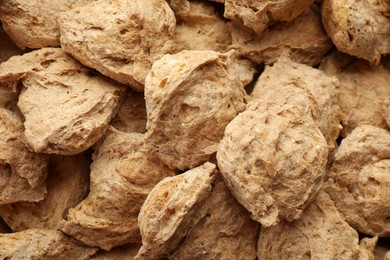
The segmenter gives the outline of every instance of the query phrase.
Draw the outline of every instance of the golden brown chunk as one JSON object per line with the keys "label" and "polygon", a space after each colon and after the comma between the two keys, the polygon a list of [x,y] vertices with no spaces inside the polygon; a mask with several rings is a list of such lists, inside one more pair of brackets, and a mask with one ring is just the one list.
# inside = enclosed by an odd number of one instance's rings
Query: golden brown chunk
{"label": "golden brown chunk", "polygon": [[152,154],[156,153],[159,158],[169,167],[183,170],[190,169],[210,160],[216,151],[218,143],[222,139],[225,127],[236,115],[245,109],[246,101],[246,94],[236,70],[231,53],[223,54],[212,51],[183,51],[174,55],[167,55],[153,64],[152,69],[146,80],[145,95],[148,118],[146,140],[147,147]]}
{"label": "golden brown chunk", "polygon": [[61,220],[67,215],[68,209],[77,205],[88,194],[89,168],[89,160],[83,154],[74,156],[53,156],[50,158],[49,169],[50,174],[46,181],[47,187],[47,193],[44,200],[35,203],[29,202],[20,202],[0,207],[0,215],[12,229],[14,231],[21,231],[32,228],[43,229],[57,229]]}
{"label": "golden brown chunk", "polygon": [[372,126],[365,125],[357,128],[347,137],[343,139],[337,152],[335,158],[325,189],[334,201],[336,206],[347,222],[358,231],[369,235],[390,236],[390,204],[389,206],[390,197],[390,132],[386,130]]}
{"label": "golden brown chunk", "polygon": [[387,98],[382,101],[382,112],[383,116],[386,121],[389,128],[390,128],[390,96],[387,97]]}
{"label": "golden brown chunk", "polygon": [[23,51],[21,50],[15,45],[4,31],[2,27],[0,27],[0,63],[1,63],[7,60],[11,57],[17,55],[19,55],[23,53]]}
{"label": "golden brown chunk", "polygon": [[146,76],[154,62],[166,53],[172,53],[174,49],[173,39],[176,21],[173,12],[164,0],[102,0],[97,2],[93,2],[82,7],[74,9],[62,15],[59,21],[61,30],[61,45],[63,49],[78,59],[83,64],[97,70],[103,74],[124,84],[128,84],[136,90],[142,91]]}
{"label": "golden brown chunk", "polygon": [[173,176],[173,172],[160,162],[149,159],[143,151],[144,140],[142,134],[134,133],[124,133],[110,127],[103,142],[93,156],[93,162],[91,166],[90,192],[87,198],[74,208],[70,209],[66,220],[61,222],[61,230],[68,234],[73,236],[88,245],[97,246],[107,251],[116,246],[130,242],[140,242],[139,229],[137,225],[137,217],[141,207],[148,194],[159,181],[168,176]]}
{"label": "golden brown chunk", "polygon": [[101,250],[99,251],[89,259],[92,260],[134,260],[136,255],[137,255],[138,251],[141,246],[141,244],[128,244],[120,246],[114,248],[109,251]]}

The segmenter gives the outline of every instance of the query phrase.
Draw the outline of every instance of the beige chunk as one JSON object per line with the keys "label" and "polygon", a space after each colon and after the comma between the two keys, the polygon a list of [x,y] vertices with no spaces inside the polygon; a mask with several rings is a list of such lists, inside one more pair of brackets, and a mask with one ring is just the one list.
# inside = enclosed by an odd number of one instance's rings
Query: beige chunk
{"label": "beige chunk", "polygon": [[140,228],[142,237],[142,246],[136,258],[137,259],[158,259],[161,257],[168,256],[173,250],[177,248],[180,242],[190,231],[207,213],[203,205],[211,193],[213,183],[218,173],[215,165],[207,162],[203,165],[188,171],[178,176],[166,178],[157,184],[150,193],[142,207],[138,219],[138,224]]}
{"label": "beige chunk", "polygon": [[89,258],[91,260],[134,260],[136,256],[141,245],[142,244],[127,244],[125,245],[119,246],[114,248],[109,251],[101,250],[96,253],[96,254]]}
{"label": "beige chunk", "polygon": [[238,23],[241,23],[255,32],[260,35],[267,29],[270,24],[280,21],[291,21],[307,10],[314,0],[301,0],[299,1],[293,0],[231,0],[225,0],[225,11],[224,16]]}
{"label": "beige chunk", "polygon": [[358,233],[345,222],[328,195],[324,192],[320,191],[314,201],[309,205],[300,219],[292,222],[282,222],[275,226],[271,227],[262,227],[258,245],[258,255],[259,259],[278,259],[282,260],[297,259],[373,259],[373,250],[375,246],[377,238],[363,240],[359,248],[359,240]]}
{"label": "beige chunk", "polygon": [[[2,27],[0,27],[0,63],[1,63],[7,60],[11,57],[17,55],[19,55],[23,53],[23,51],[18,48],[12,41],[4,31]],[[0,15],[1,17],[1,13]]]}
{"label": "beige chunk", "polygon": [[105,250],[109,250],[116,246],[130,242],[140,242],[140,236],[137,224],[137,217],[142,205],[148,194],[157,183],[165,177],[174,175],[174,172],[170,170],[160,162],[149,159],[143,151],[144,140],[142,134],[120,132],[110,127],[103,142],[93,156],[93,161],[91,168],[90,192],[87,198],[74,208],[70,209],[66,220],[61,222],[61,230],[90,246],[97,246]]}
{"label": "beige chunk", "polygon": [[188,234],[180,244],[180,248],[169,258],[173,260],[188,259],[256,259],[256,244],[258,233],[258,225],[255,221],[251,220],[249,214],[237,201],[231,194],[219,175],[214,184],[212,192],[209,198],[204,202],[203,207],[207,207],[206,214],[200,221]]}
{"label": "beige chunk", "polygon": [[50,0],[31,1],[27,0],[2,0],[0,8],[0,20],[2,21],[4,29],[11,38],[20,48],[24,49],[25,47],[32,48],[39,48],[51,46],[60,46],[60,33],[57,20],[61,12],[69,10],[77,6],[81,6],[89,2],[94,2],[91,0],[58,0],[54,1]]}
{"label": "beige chunk", "polygon": [[383,117],[386,121],[389,128],[390,128],[390,96],[387,97],[387,98],[382,101],[382,111]]}
{"label": "beige chunk", "polygon": [[285,92],[274,91],[268,96],[261,97],[244,112],[238,115],[226,128],[224,137],[218,147],[217,157],[218,165],[229,188],[238,201],[251,213],[251,217],[265,226],[276,225],[282,218],[291,221],[297,219],[301,216],[302,212],[312,199],[322,185],[328,153],[326,140],[316,126],[311,116],[311,106],[303,89],[301,92],[289,90]]}
{"label": "beige chunk", "polygon": [[62,232],[54,230],[36,229],[30,229],[25,231],[9,234],[0,234],[0,259],[29,259],[33,260],[46,259],[59,259],[57,260],[66,259],[87,259],[97,251],[97,248],[94,248],[81,245],[74,239],[64,236]]}
{"label": "beige chunk", "polygon": [[169,167],[183,170],[193,168],[211,159],[217,148],[218,143],[222,139],[225,127],[236,115],[245,109],[246,101],[246,94],[238,75],[231,54],[222,54],[211,51],[183,51],[174,55],[167,55],[153,64],[152,69],[146,80],[145,91],[146,106],[148,118],[146,140],[147,147],[152,154],[156,153],[159,158]]}
{"label": "beige chunk", "polygon": [[390,204],[389,206],[390,194],[390,132],[373,126],[365,125],[357,128],[346,138],[342,142],[335,156],[335,160],[329,176],[328,182],[325,189],[332,198],[339,211],[344,215],[347,222],[358,231],[369,235],[390,236]]}
{"label": "beige chunk", "polygon": [[34,203],[30,202],[20,202],[0,207],[0,215],[6,222],[10,226],[13,231],[21,231],[32,228],[43,229],[57,229],[61,220],[67,215],[68,209],[77,205],[88,194],[89,168],[89,161],[87,157],[81,154],[74,156],[52,156],[49,165],[49,176],[46,182],[47,186],[47,193],[45,199],[39,202]]}
{"label": "beige chunk", "polygon": [[176,21],[173,12],[164,0],[102,0],[97,2],[93,2],[82,7],[74,9],[62,15],[59,21],[61,30],[61,45],[63,49],[78,59],[83,64],[97,70],[103,74],[122,83],[131,85],[136,91],[142,91],[146,76],[154,62],[166,53],[172,53],[174,49],[173,39]]}
{"label": "beige chunk", "polygon": [[347,136],[356,127],[366,124],[372,125],[388,129],[386,121],[382,114],[382,110],[381,101],[385,98],[390,95],[390,89],[389,85],[390,79],[390,61],[383,61],[383,64],[375,67],[371,66],[366,62],[362,60],[354,60],[350,57],[336,52],[325,58],[321,64],[320,69],[324,70],[328,75],[335,76],[339,79],[340,87],[339,103],[342,113],[342,124],[343,126],[342,135]]}
{"label": "beige chunk", "polygon": [[322,18],[324,26],[328,34],[332,39],[338,50],[366,60],[372,63],[379,64],[382,54],[390,53],[390,41],[388,36],[390,33],[390,20],[382,14],[381,6],[379,3],[380,0],[363,0],[365,1],[355,0],[344,1],[336,0],[324,0],[322,3]]}
{"label": "beige chunk", "polygon": [[294,20],[290,22],[279,23],[272,26],[260,36],[253,33],[248,32],[243,28],[233,24],[231,26],[233,42],[231,49],[237,50],[239,54],[257,63],[263,63],[272,64],[282,55],[289,55],[294,61],[312,66],[318,64],[326,54],[332,45],[322,26],[320,14],[314,10],[309,10]]}
{"label": "beige chunk", "polygon": [[44,182],[47,176],[47,167],[48,161],[46,156],[30,152],[23,141],[23,125],[21,121],[15,114],[4,108],[0,108],[0,205],[8,204],[21,201],[28,201],[35,202],[44,199],[46,191],[46,185]]}

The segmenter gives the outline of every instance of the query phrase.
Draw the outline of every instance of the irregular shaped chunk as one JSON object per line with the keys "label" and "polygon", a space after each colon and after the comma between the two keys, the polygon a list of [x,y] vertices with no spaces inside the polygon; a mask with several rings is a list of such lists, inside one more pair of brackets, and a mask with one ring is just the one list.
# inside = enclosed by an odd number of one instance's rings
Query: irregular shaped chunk
{"label": "irregular shaped chunk", "polygon": [[146,106],[148,118],[147,125],[146,143],[147,147],[152,154],[156,153],[159,158],[169,167],[183,170],[190,169],[210,160],[216,151],[218,143],[222,139],[225,127],[236,115],[245,109],[246,101],[246,94],[235,68],[233,59],[230,54],[222,54],[211,51],[183,51],[174,55],[167,55],[153,64],[152,69],[146,80],[145,92]]}
{"label": "irregular shaped chunk", "polygon": [[168,256],[178,246],[180,242],[201,219],[207,214],[203,204],[211,194],[212,186],[218,172],[215,165],[207,162],[203,165],[188,171],[180,175],[174,177],[166,178],[156,185],[150,193],[142,207],[138,218],[138,222],[141,232],[143,245],[137,255],[136,259],[153,259]]}
{"label": "irregular shaped chunk", "polygon": [[[258,245],[258,255],[259,259],[279,259],[283,260],[292,259],[371,259],[366,256],[373,256],[373,248],[374,250],[377,238],[364,241],[359,249],[359,240],[358,233],[345,222],[328,195],[324,192],[320,191],[314,201],[309,205],[300,219],[292,222],[282,222],[275,226],[271,227],[262,227]],[[367,244],[373,244],[373,247]],[[364,255],[366,257],[358,258]]]}
{"label": "irregular shaped chunk", "polygon": [[231,194],[220,176],[218,176],[214,184],[212,192],[209,198],[204,202],[203,207],[207,207],[206,214],[195,227],[191,230],[180,244],[179,249],[169,258],[173,260],[186,259],[256,259],[256,245],[258,230],[258,225],[255,221],[251,220],[249,214],[237,201]]}
{"label": "irregular shaped chunk", "polygon": [[81,154],[81,155],[65,157],[66,156],[55,156],[51,157],[49,165],[49,176],[46,182],[47,186],[47,193],[45,199],[37,203],[20,202],[0,207],[0,215],[12,229],[14,231],[21,231],[32,228],[53,229],[57,229],[61,220],[67,215],[68,209],[75,206],[88,194],[89,168],[89,161],[87,157]]}
{"label": "irregular shaped chunk", "polygon": [[78,59],[83,64],[97,70],[103,74],[122,83],[131,85],[135,90],[142,91],[146,76],[154,62],[165,54],[174,52],[174,46],[173,40],[176,21],[173,12],[164,0],[102,0],[97,2],[93,2],[82,7],[74,9],[62,15],[59,21],[61,30],[61,45],[63,49]]}
{"label": "irregular shaped chunk", "polygon": [[66,237],[62,232],[54,230],[38,229],[30,229],[25,231],[9,234],[0,234],[0,259],[31,259],[35,260],[42,259],[87,259],[97,251],[97,248],[94,248],[81,245],[74,239]]}
{"label": "irregular shaped chunk", "polygon": [[60,46],[60,33],[57,20],[61,12],[69,10],[77,6],[81,6],[89,2],[95,2],[91,0],[58,0],[54,1],[48,0],[33,1],[25,0],[2,0],[0,7],[0,19],[2,22],[4,29],[11,38],[20,48],[24,49],[25,47],[32,48],[39,48],[51,46]]}
{"label": "irregular shaped chunk", "polygon": [[[19,55],[23,53],[23,51],[18,48],[11,40],[1,27],[0,28],[0,63],[1,63],[7,60],[11,57],[17,55]],[[1,13],[0,15],[1,17]]]}
{"label": "irregular shaped chunk", "polygon": [[390,197],[390,132],[386,130],[372,126],[365,125],[355,129],[349,136],[342,140],[341,144],[335,156],[335,160],[333,164],[325,190],[329,193],[340,213],[344,215],[346,221],[358,231],[369,235],[390,236],[390,207],[389,203]]}
{"label": "irregular shaped chunk", "polygon": [[141,244],[127,244],[125,245],[119,246],[114,248],[109,251],[101,250],[91,257],[90,260],[134,260],[140,247],[141,247]]}
{"label": "irregular shaped chunk", "polygon": [[45,182],[47,175],[47,169],[48,161],[46,155],[37,154],[30,152],[23,141],[23,125],[21,121],[15,114],[4,108],[0,108],[0,205],[8,204],[20,201],[27,201],[36,202],[44,199],[46,191],[46,186]]}
{"label": "irregular shaped chunk", "polygon": [[137,225],[137,217],[142,205],[148,194],[157,183],[165,177],[175,174],[159,161],[154,161],[147,157],[143,149],[144,142],[142,134],[120,132],[110,127],[104,141],[93,155],[93,161],[91,168],[90,192],[87,198],[74,208],[70,209],[66,220],[62,221],[60,226],[61,230],[88,245],[97,246],[107,251],[116,246],[130,242],[140,242],[139,229]]}
{"label": "irregular shaped chunk", "polygon": [[251,213],[251,217],[265,226],[276,225],[282,218],[291,221],[297,219],[301,216],[303,210],[311,201],[322,185],[328,153],[327,143],[311,117],[311,106],[305,95],[304,89],[300,92],[288,90],[285,92],[274,91],[272,95],[261,97],[245,111],[237,116],[226,128],[224,137],[218,147],[217,157],[218,165],[229,188],[238,201]]}
{"label": "irregular shaped chunk", "polygon": [[322,3],[322,18],[324,26],[328,34],[332,39],[338,50],[366,60],[372,63],[379,64],[382,54],[390,53],[390,42],[388,36],[390,33],[390,20],[382,14],[381,6],[378,0],[369,1],[351,0],[347,1],[333,0],[324,0]]}
{"label": "irregular shaped chunk", "polygon": [[390,96],[388,97],[382,101],[382,112],[383,116],[386,121],[389,128],[390,128]]}

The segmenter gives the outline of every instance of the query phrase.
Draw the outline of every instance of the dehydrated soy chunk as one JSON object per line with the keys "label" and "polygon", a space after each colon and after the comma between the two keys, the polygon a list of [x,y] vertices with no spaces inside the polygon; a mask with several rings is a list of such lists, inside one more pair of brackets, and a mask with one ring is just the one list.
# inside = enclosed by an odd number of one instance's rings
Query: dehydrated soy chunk
{"label": "dehydrated soy chunk", "polygon": [[138,219],[138,224],[140,228],[142,237],[142,246],[136,258],[137,259],[153,259],[167,256],[178,247],[180,242],[201,219],[205,217],[206,213],[206,209],[203,205],[211,193],[213,184],[218,172],[215,165],[207,162],[203,165],[188,171],[180,175],[166,178],[157,184],[150,193],[142,207]]}
{"label": "dehydrated soy chunk", "polygon": [[365,125],[357,128],[348,136],[342,140],[340,147],[335,155],[335,159],[325,189],[334,201],[336,206],[347,222],[358,231],[365,234],[383,236],[390,236],[390,207],[389,203],[390,197],[390,132],[374,126]]}
{"label": "dehydrated soy chunk", "polygon": [[83,64],[97,70],[103,74],[122,83],[131,85],[135,90],[142,91],[146,75],[154,62],[166,53],[172,53],[174,49],[173,39],[176,22],[174,14],[168,5],[164,0],[101,0],[67,12],[59,20],[61,31],[61,45],[63,49],[78,59]]}
{"label": "dehydrated soy chunk", "polygon": [[30,229],[25,231],[8,234],[0,234],[0,259],[30,259],[34,260],[43,259],[87,259],[97,251],[97,248],[89,247],[82,245],[74,239],[66,236],[61,232],[56,230],[38,229]]}
{"label": "dehydrated soy chunk", "polygon": [[225,127],[236,115],[245,109],[246,101],[246,94],[234,63],[235,61],[230,53],[222,54],[212,51],[183,51],[174,55],[167,55],[153,64],[152,69],[146,80],[145,95],[148,120],[147,124],[146,145],[150,152],[157,155],[165,164],[172,168],[185,169],[191,169],[211,159],[217,148],[218,143],[222,139]]}
{"label": "dehydrated soy chunk", "polygon": [[140,242],[139,229],[137,225],[137,217],[141,207],[148,194],[157,183],[165,177],[174,175],[174,172],[158,161],[152,160],[143,152],[144,139],[142,134],[134,133],[124,133],[110,127],[103,142],[93,155],[93,162],[91,166],[90,192],[87,198],[70,210],[66,220],[62,221],[60,226],[61,230],[88,245],[97,246],[105,250],[109,250],[116,246],[130,242]]}

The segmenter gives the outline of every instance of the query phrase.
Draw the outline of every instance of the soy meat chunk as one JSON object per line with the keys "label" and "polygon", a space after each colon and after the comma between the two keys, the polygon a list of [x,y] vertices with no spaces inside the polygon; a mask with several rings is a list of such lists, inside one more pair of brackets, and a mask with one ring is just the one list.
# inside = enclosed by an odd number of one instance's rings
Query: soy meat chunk
{"label": "soy meat chunk", "polygon": [[120,246],[114,248],[109,251],[101,250],[96,253],[96,254],[89,258],[91,260],[134,260],[141,246],[141,244],[133,243],[135,244],[128,244]]}
{"label": "soy meat chunk", "polygon": [[74,239],[66,236],[61,231],[42,229],[30,229],[25,231],[8,234],[0,234],[0,259],[30,259],[34,260],[43,259],[87,259],[97,251],[97,248],[88,247],[82,245]]}
{"label": "soy meat chunk", "polygon": [[157,184],[150,193],[142,206],[138,219],[138,223],[141,233],[143,245],[137,255],[136,259],[158,259],[165,256],[169,256],[170,252],[177,248],[180,242],[190,231],[192,227],[198,224],[207,213],[203,205],[212,192],[212,187],[218,172],[214,164],[208,162],[198,167],[176,176],[166,178]]}
{"label": "soy meat chunk", "polygon": [[389,206],[390,194],[390,132],[374,126],[365,125],[357,128],[347,137],[343,139],[339,148],[335,156],[335,160],[328,179],[325,189],[334,201],[336,206],[347,222],[358,231],[365,234],[383,236],[390,236],[390,204]]}
{"label": "soy meat chunk", "polygon": [[75,206],[85,198],[88,193],[89,179],[89,165],[90,161],[84,154],[72,156],[51,156],[49,166],[49,176],[46,182],[47,186],[47,192],[45,199],[39,202],[20,202],[7,205],[0,207],[0,215],[6,222],[13,231],[21,231],[32,228],[43,229],[57,229],[61,220],[66,216],[69,209]]}
{"label": "soy meat chunk", "polygon": [[271,227],[262,227],[258,245],[258,255],[259,259],[278,259],[282,260],[293,259],[373,259],[373,253],[377,238],[363,240],[359,248],[359,238],[358,233],[343,220],[343,216],[338,212],[333,202],[325,192],[320,191],[314,201],[309,205],[300,219],[292,222],[283,222]]}
{"label": "soy meat chunk", "polygon": [[258,224],[250,218],[249,214],[237,201],[231,194],[229,190],[220,176],[218,176],[214,184],[210,197],[204,202],[203,207],[207,207],[206,214],[195,227],[191,230],[180,244],[179,249],[169,258],[173,260],[188,259],[256,259],[256,245],[258,234]]}
{"label": "soy meat chunk", "polygon": [[314,1],[315,0],[302,0],[298,1],[294,0],[243,0],[225,0],[225,9],[224,16],[238,23],[241,23],[255,32],[260,35],[267,29],[270,24],[280,21],[291,21],[307,10]]}
{"label": "soy meat chunk", "polygon": [[116,1],[106,0],[100,0],[69,11],[62,15],[59,21],[61,32],[61,47],[68,52],[86,66],[93,68],[105,75],[124,84],[128,84],[137,91],[142,91],[146,76],[154,62],[165,54],[174,52],[174,37],[176,22],[174,14],[167,3],[163,0],[120,0]]}
{"label": "soy meat chunk", "polygon": [[146,106],[148,119],[147,123],[146,144],[151,154],[156,154],[167,166],[183,170],[193,168],[211,159],[217,148],[218,143],[222,139],[225,127],[236,115],[245,109],[246,103],[246,94],[236,70],[232,53],[222,54],[211,51],[183,51],[174,55],[167,55],[153,64],[152,69],[146,80],[145,91]]}
{"label": "soy meat chunk", "polygon": [[[1,63],[7,60],[11,57],[16,55],[20,55],[24,52],[18,48],[12,41],[4,31],[2,27],[0,27],[0,63]],[[1,17],[1,13],[0,15]]]}
{"label": "soy meat chunk", "polygon": [[57,20],[61,12],[70,10],[75,7],[84,5],[89,2],[95,2],[91,0],[58,0],[54,1],[50,0],[31,1],[27,0],[2,0],[0,7],[0,19],[2,22],[4,30],[10,37],[21,49],[30,48],[39,48],[51,46],[60,46],[60,33]]}
{"label": "soy meat chunk", "polygon": [[372,1],[366,1],[352,0],[347,2],[335,0],[324,0],[322,3],[322,18],[324,26],[328,34],[331,38],[339,51],[367,60],[371,63],[378,64],[381,58],[381,55],[390,53],[390,41],[388,36],[390,33],[390,19],[382,14],[382,8],[378,0]]}
{"label": "soy meat chunk", "polygon": [[142,205],[148,194],[157,183],[165,177],[175,174],[159,161],[154,161],[147,157],[143,149],[144,139],[142,134],[134,133],[124,133],[110,127],[103,142],[93,156],[93,161],[91,165],[90,192],[87,198],[74,208],[70,209],[67,218],[61,222],[60,229],[64,232],[91,246],[97,246],[105,250],[109,250],[116,246],[131,242],[139,242],[141,238],[137,224],[137,217]]}
{"label": "soy meat chunk", "polygon": [[238,115],[226,128],[224,137],[218,146],[217,157],[218,164],[227,185],[238,201],[251,213],[251,217],[266,227],[274,225],[284,219],[290,221],[297,219],[301,216],[302,212],[311,201],[322,185],[328,153],[327,143],[311,116],[311,105],[306,96],[304,90],[298,91],[294,89],[283,92],[275,90],[272,94],[260,99],[249,106],[247,110]]}
{"label": "soy meat chunk", "polygon": [[382,112],[383,116],[386,121],[389,128],[390,128],[390,96],[387,97],[387,98],[383,100],[382,105]]}
{"label": "soy meat chunk", "polygon": [[23,122],[14,113],[4,108],[0,108],[0,205],[10,204],[15,202],[24,201],[36,202],[44,199],[46,192],[46,186],[45,182],[47,175],[48,158],[44,155],[33,153],[28,150],[23,140]]}

